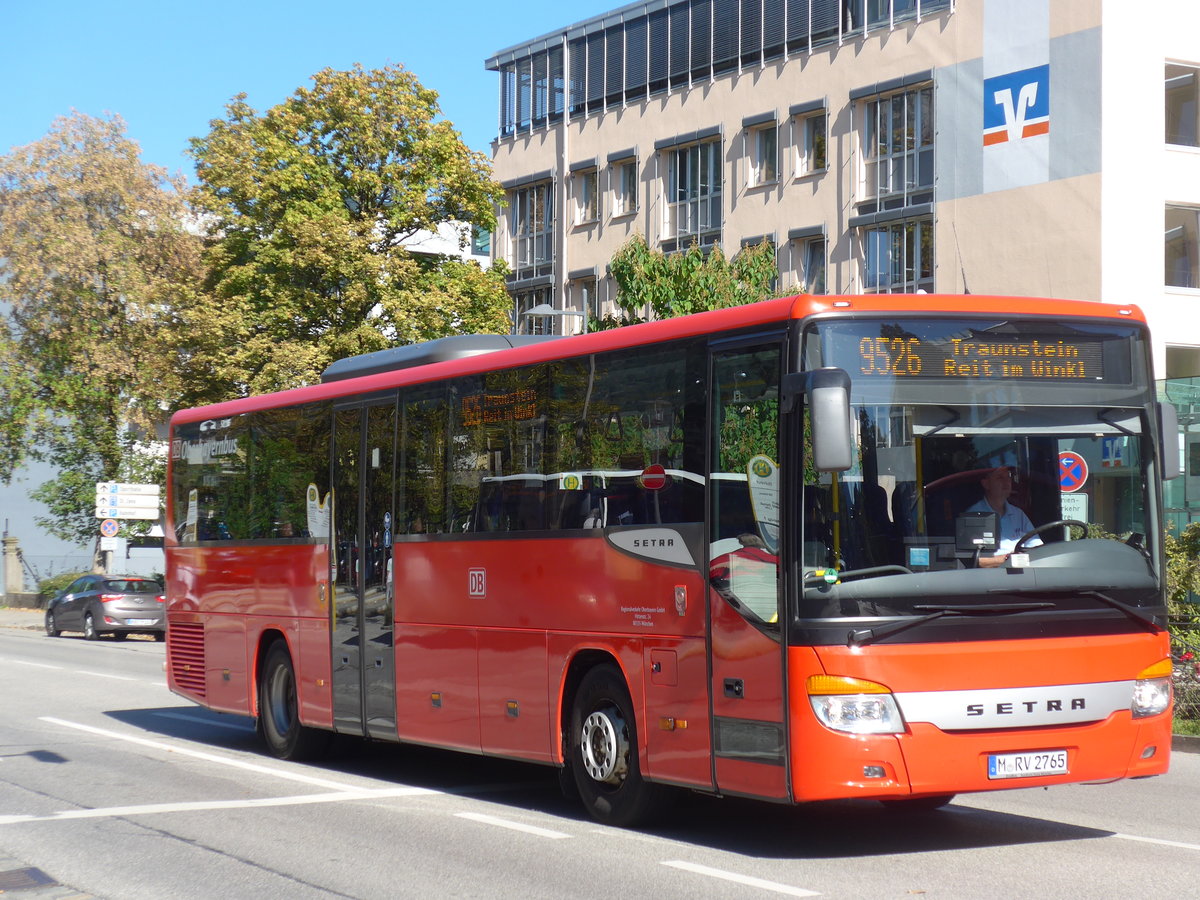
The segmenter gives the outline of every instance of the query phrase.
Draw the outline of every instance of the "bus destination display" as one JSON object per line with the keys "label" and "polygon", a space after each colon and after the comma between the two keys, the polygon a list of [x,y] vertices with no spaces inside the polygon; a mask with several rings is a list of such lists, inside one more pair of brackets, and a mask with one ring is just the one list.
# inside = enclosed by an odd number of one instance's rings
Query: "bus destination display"
{"label": "bus destination display", "polygon": [[1024,332],[993,334],[976,326],[933,334],[921,323],[890,323],[837,327],[832,364],[845,368],[853,376],[907,379],[911,378],[1077,382],[1129,381],[1128,334]]}

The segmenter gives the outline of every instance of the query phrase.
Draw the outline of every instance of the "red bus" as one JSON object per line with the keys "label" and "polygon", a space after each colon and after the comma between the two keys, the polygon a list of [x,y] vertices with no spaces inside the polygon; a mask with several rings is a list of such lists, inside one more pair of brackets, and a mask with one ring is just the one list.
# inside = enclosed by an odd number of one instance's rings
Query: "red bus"
{"label": "red bus", "polygon": [[168,674],[171,690],[211,709],[254,717],[269,752],[292,760],[322,751],[334,733],[514,758],[558,767],[597,820],[627,826],[657,808],[671,787],[790,803],[849,797],[931,809],[962,792],[1151,776],[1168,769],[1172,702],[1165,605],[1160,480],[1176,475],[1179,449],[1172,408],[1156,403],[1145,320],[1135,307],[1005,296],[796,297],[568,338],[453,337],[335,362],[318,385],[178,412],[171,421],[167,555]]}

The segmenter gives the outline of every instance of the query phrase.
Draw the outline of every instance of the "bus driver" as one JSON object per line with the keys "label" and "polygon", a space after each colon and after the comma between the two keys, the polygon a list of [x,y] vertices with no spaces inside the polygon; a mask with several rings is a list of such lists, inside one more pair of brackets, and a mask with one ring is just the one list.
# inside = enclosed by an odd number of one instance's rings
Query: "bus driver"
{"label": "bus driver", "polygon": [[[980,481],[985,497],[967,509],[968,512],[995,512],[998,517],[998,545],[993,556],[980,558],[978,564],[982,567],[997,567],[1003,564],[1013,550],[1018,540],[1034,528],[1025,511],[1008,501],[1014,491],[1012,467],[1005,465],[992,469]],[[1035,536],[1026,542],[1026,546],[1038,546],[1043,542]]]}

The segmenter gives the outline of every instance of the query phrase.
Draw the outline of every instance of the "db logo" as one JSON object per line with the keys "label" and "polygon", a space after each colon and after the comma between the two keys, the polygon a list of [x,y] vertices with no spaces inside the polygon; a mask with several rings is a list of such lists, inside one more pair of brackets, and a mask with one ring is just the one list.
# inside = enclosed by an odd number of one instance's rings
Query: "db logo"
{"label": "db logo", "polygon": [[471,597],[486,597],[486,570],[482,569],[469,569],[468,574],[469,588],[468,592]]}

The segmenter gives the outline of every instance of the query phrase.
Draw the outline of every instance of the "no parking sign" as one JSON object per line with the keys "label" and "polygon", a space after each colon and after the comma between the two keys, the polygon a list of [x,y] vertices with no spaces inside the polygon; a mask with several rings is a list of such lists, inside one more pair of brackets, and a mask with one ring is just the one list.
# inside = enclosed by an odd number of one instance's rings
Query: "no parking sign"
{"label": "no parking sign", "polygon": [[1064,451],[1059,454],[1059,473],[1061,490],[1068,493],[1076,491],[1083,487],[1088,477],[1088,467],[1085,459],[1079,454],[1073,451]]}

